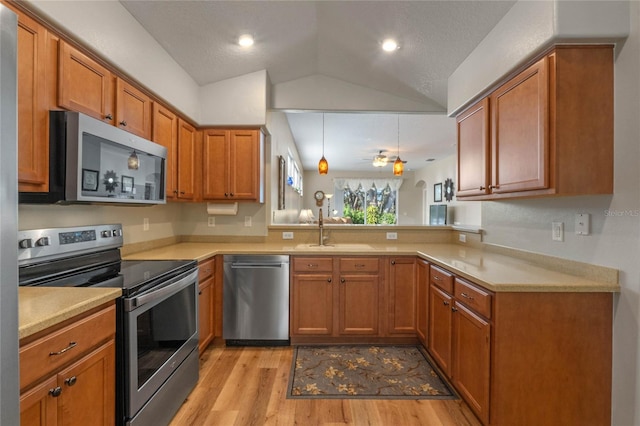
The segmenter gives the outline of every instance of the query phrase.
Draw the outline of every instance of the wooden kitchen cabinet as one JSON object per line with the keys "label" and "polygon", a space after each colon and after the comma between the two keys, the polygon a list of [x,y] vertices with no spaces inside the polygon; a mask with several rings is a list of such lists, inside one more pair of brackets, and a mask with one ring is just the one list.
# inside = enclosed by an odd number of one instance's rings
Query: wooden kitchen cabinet
{"label": "wooden kitchen cabinet", "polygon": [[451,373],[452,345],[452,296],[435,285],[431,283],[430,288],[430,294],[429,313],[430,317],[429,326],[429,342],[428,349],[434,359],[439,365],[443,372],[449,377]]}
{"label": "wooden kitchen cabinet", "polygon": [[178,117],[174,112],[155,101],[152,108],[153,114],[153,123],[151,140],[167,148],[166,169],[166,186],[165,190],[167,199],[176,199],[178,192],[177,188],[178,164]]}
{"label": "wooden kitchen cabinet", "polygon": [[387,332],[391,335],[404,334],[414,336],[416,332],[417,306],[416,256],[403,256],[401,257],[392,257],[388,258],[388,267],[389,272],[387,300],[388,312],[388,328]]}
{"label": "wooden kitchen cabinet", "polygon": [[521,72],[501,85],[486,97],[457,116],[458,134],[458,198],[462,200],[474,200],[561,195],[610,194],[613,190],[613,47],[609,45],[561,45],[545,53]]}
{"label": "wooden kitchen cabinet", "polygon": [[178,144],[177,155],[177,187],[175,197],[180,200],[195,201],[199,200],[199,193],[198,189],[200,184],[201,166],[200,156],[201,152],[201,141],[200,134],[196,128],[181,118],[178,118],[178,135],[177,140]]}
{"label": "wooden kitchen cabinet", "polygon": [[152,101],[150,97],[134,86],[118,77],[116,80],[116,114],[115,125],[129,132],[146,139],[151,139],[152,133],[151,122],[152,124]]}
{"label": "wooden kitchen cabinet", "polygon": [[199,263],[199,296],[198,300],[199,316],[199,352],[200,356],[213,340],[215,333],[215,258],[211,258]]}
{"label": "wooden kitchen cabinet", "polygon": [[258,129],[203,129],[203,161],[202,166],[203,179],[202,199],[210,201],[243,201],[264,202],[264,144],[262,132]]}
{"label": "wooden kitchen cabinet", "polygon": [[295,341],[295,337],[331,336],[335,338],[343,336],[378,336],[380,332],[380,280],[381,260],[377,257],[297,257],[293,258],[293,270],[291,282],[291,336]]}
{"label": "wooden kitchen cabinet", "polygon": [[59,327],[55,326],[31,338],[24,339],[20,344],[20,412],[22,425],[84,425],[88,424],[103,425],[112,425],[115,421],[115,306],[112,302],[106,307],[77,317]]}
{"label": "wooden kitchen cabinet", "polygon": [[68,110],[80,112],[114,125],[115,113],[114,96],[115,86],[115,76],[106,68],[62,39],[59,50],[59,68],[58,101],[59,106]]}
{"label": "wooden kitchen cabinet", "polygon": [[427,342],[429,318],[429,293],[430,265],[425,259],[417,259],[416,290],[416,333],[420,341],[425,348],[427,347]]}

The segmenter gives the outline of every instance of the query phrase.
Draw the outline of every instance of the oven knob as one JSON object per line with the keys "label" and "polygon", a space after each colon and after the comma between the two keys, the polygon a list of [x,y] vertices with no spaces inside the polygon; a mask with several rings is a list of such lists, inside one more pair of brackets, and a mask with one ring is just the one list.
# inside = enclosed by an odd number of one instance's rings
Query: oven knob
{"label": "oven knob", "polygon": [[122,235],[122,231],[118,229],[114,229],[112,232],[113,236],[116,237],[120,236]]}
{"label": "oven knob", "polygon": [[36,239],[35,245],[38,246],[48,246],[50,245],[50,241],[49,237],[42,237],[37,240]]}
{"label": "oven knob", "polygon": [[104,238],[107,238],[112,236],[112,231],[108,230],[105,230],[101,232],[101,236]]}
{"label": "oven knob", "polygon": [[23,239],[18,242],[19,248],[24,249],[31,248],[32,246],[32,240],[28,238],[29,239]]}

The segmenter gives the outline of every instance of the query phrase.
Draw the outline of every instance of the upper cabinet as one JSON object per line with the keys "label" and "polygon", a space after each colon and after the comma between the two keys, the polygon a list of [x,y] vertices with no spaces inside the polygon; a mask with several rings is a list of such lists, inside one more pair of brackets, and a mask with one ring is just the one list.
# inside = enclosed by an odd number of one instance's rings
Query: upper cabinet
{"label": "upper cabinet", "polygon": [[199,197],[199,187],[201,149],[201,141],[200,134],[194,126],[179,118],[178,121],[178,135],[177,140],[178,144],[177,155],[177,186],[175,196],[178,200],[198,201]]}
{"label": "upper cabinet", "polygon": [[263,133],[258,129],[205,129],[203,133],[203,162],[202,166],[203,178],[202,199],[210,201],[243,201],[264,202],[264,144]]}
{"label": "upper cabinet", "polygon": [[161,145],[167,148],[166,171],[166,195],[167,199],[173,199],[177,198],[178,149],[178,117],[169,109],[156,102],[153,105],[153,120],[152,141]]}
{"label": "upper cabinet", "polygon": [[523,71],[500,86],[490,94],[457,116],[458,140],[458,199],[480,200],[557,195],[607,194],[613,192],[613,47],[606,45],[592,46],[557,46]]}
{"label": "upper cabinet", "polygon": [[151,98],[135,87],[120,78],[116,78],[116,125],[125,130],[146,139],[151,139],[151,134],[152,101]]}
{"label": "upper cabinet", "polygon": [[115,77],[108,69],[64,41],[60,41],[58,100],[59,106],[69,110],[81,112],[88,115],[111,124],[115,124],[114,99],[114,91]]}

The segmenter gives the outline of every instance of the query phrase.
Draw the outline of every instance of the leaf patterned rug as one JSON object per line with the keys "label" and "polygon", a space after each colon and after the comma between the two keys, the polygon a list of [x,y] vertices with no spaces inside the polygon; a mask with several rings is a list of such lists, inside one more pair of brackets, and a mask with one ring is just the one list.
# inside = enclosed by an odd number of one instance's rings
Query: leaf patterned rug
{"label": "leaf patterned rug", "polygon": [[295,348],[292,369],[289,380],[288,398],[357,398],[370,399],[374,398],[391,399],[454,399],[458,398],[441,378],[417,346],[398,346],[342,345],[340,346],[299,346]]}

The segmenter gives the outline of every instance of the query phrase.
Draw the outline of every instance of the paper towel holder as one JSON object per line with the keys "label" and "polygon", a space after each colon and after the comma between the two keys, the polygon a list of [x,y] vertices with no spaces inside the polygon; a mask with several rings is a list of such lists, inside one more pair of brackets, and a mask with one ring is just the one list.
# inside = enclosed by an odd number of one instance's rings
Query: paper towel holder
{"label": "paper towel holder", "polygon": [[238,203],[236,202],[234,203],[207,203],[207,211],[208,215],[237,215],[238,209]]}

